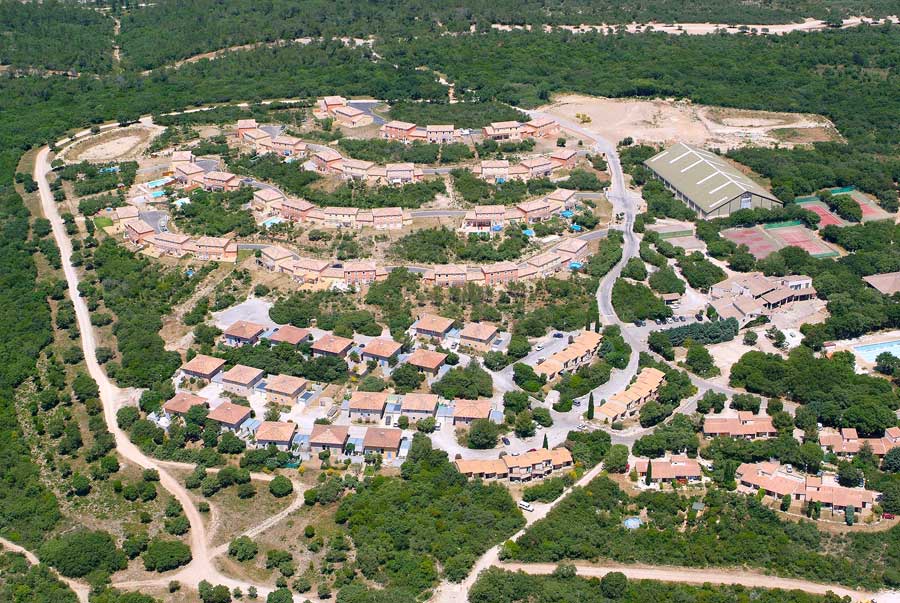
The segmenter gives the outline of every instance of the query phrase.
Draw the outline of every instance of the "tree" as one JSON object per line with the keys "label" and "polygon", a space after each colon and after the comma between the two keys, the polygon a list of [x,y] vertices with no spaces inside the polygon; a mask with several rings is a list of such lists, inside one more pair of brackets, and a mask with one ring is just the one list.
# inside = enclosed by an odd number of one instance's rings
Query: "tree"
{"label": "tree", "polygon": [[900,472],[900,447],[894,447],[884,455],[881,467],[882,471],[894,473]]}
{"label": "tree", "polygon": [[200,598],[203,603],[230,603],[232,600],[231,594],[227,586],[223,585],[216,585],[214,586],[204,579],[198,585],[198,593]]}
{"label": "tree", "polygon": [[543,439],[542,448],[547,449],[549,449],[549,446],[547,434],[545,433],[543,437]]}
{"label": "tree", "polygon": [[145,568],[149,571],[165,572],[176,568],[186,564],[191,561],[191,552],[189,547],[185,544],[176,540],[166,540],[159,538],[152,539],[143,554],[142,557]]}
{"label": "tree", "polygon": [[407,393],[418,388],[422,382],[424,378],[420,371],[410,364],[404,363],[394,369],[391,376],[395,388],[398,393]]}
{"label": "tree", "polygon": [[525,438],[533,436],[536,430],[535,424],[530,411],[523,411],[517,415],[514,427],[515,434],[521,438]]}
{"label": "tree", "polygon": [[604,468],[610,473],[626,473],[628,466],[628,457],[629,453],[627,445],[617,444],[611,447],[604,460]]}
{"label": "tree", "polygon": [[586,415],[586,419],[590,420],[594,419],[595,412],[594,403],[594,397],[592,391],[589,396],[588,405]]}
{"label": "tree", "polygon": [[709,351],[703,346],[699,344],[693,344],[688,348],[685,363],[690,370],[701,377],[707,377],[715,375],[719,372]]}
{"label": "tree", "polygon": [[845,509],[845,521],[848,526],[853,526],[855,519],[855,509],[852,505],[848,505]]}
{"label": "tree", "polygon": [[425,433],[431,433],[435,431],[436,427],[436,419],[433,417],[427,417],[420,420],[416,424],[416,428],[418,432]]}
{"label": "tree", "polygon": [[652,459],[648,459],[646,472],[645,477],[645,484],[648,486],[652,484]]}
{"label": "tree", "polygon": [[532,417],[535,422],[539,425],[543,427],[549,427],[553,425],[553,420],[548,409],[542,407],[538,407],[531,411]]}
{"label": "tree", "polygon": [[744,333],[743,340],[743,344],[748,346],[752,346],[756,344],[758,340],[758,334],[754,331],[749,330]]}
{"label": "tree", "polygon": [[652,331],[648,337],[648,345],[650,349],[669,361],[674,360],[674,351],[672,343],[668,335],[663,331]]}
{"label": "tree", "polygon": [[500,428],[488,419],[478,419],[473,421],[468,432],[467,443],[468,447],[474,449],[489,449],[496,446]]}
{"label": "tree", "polygon": [[55,568],[65,577],[80,578],[96,571],[108,574],[126,568],[127,560],[125,553],[117,547],[115,541],[110,534],[100,531],[77,530],[48,541],[40,548],[40,559]]}
{"label": "tree", "polygon": [[241,536],[231,541],[228,548],[228,555],[239,561],[248,561],[255,558],[258,552],[258,546],[252,539],[246,536]]}
{"label": "tree", "polygon": [[[269,593],[265,603],[291,603],[293,600],[292,595],[290,590],[286,588],[279,588]],[[320,593],[322,589],[320,584]]]}
{"label": "tree", "polygon": [[509,391],[504,393],[503,400],[504,408],[505,412],[511,412],[517,414],[530,408],[530,401],[529,396],[526,392],[516,391]]}
{"label": "tree", "polygon": [[96,398],[99,394],[99,389],[95,381],[86,373],[82,371],[79,371],[73,380],[72,387],[73,392],[77,399],[83,402],[84,401],[90,398]]}
{"label": "tree", "polygon": [[621,572],[611,572],[606,574],[601,578],[600,587],[604,597],[615,599],[621,598],[624,594],[628,586],[628,581],[626,576]]}
{"label": "tree", "polygon": [[837,479],[839,484],[846,487],[856,487],[861,485],[863,481],[863,474],[861,470],[847,462],[842,462],[839,466],[837,474]]}
{"label": "tree", "polygon": [[271,494],[277,498],[281,498],[290,494],[293,492],[293,486],[290,480],[286,476],[278,475],[269,484],[269,490]]}
{"label": "tree", "polygon": [[791,494],[785,494],[782,498],[780,505],[780,511],[786,511],[790,508],[791,500]]}

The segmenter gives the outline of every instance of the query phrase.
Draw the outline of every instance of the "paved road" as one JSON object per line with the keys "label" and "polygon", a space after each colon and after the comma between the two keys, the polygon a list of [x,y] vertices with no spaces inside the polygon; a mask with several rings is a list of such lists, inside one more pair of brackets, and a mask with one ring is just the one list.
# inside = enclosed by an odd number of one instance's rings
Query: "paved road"
{"label": "paved road", "polygon": [[157,210],[152,210],[150,211],[140,212],[139,217],[146,222],[149,226],[153,227],[155,232],[159,233],[166,229],[169,218],[168,212]]}
{"label": "paved road", "polygon": [[376,125],[383,125],[386,120],[372,110],[380,104],[383,104],[382,101],[374,100],[348,100],[348,105],[362,111],[373,118],[373,123]]}
{"label": "paved road", "polygon": [[[736,569],[692,568],[647,565],[613,564],[591,565],[575,564],[577,574],[586,577],[601,577],[610,572],[622,572],[630,579],[641,580],[653,580],[700,585],[708,583],[718,585],[740,585],[750,588],[762,588],[790,590],[799,590],[809,593],[823,595],[832,592],[842,597],[848,596],[853,601],[868,601],[879,595],[871,592],[859,591],[835,585],[824,584],[800,579],[784,578],[767,575],[749,570]],[[529,574],[542,575],[551,574],[558,566],[548,563],[501,563],[502,568],[511,571],[522,571]],[[888,601],[879,597],[878,601]]]}

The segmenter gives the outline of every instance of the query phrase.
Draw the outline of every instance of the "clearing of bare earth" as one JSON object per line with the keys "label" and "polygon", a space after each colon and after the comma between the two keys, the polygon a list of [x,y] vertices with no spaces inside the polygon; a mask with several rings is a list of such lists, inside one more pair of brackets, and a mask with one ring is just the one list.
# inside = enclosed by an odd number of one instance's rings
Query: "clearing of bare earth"
{"label": "clearing of bare earth", "polygon": [[736,109],[695,104],[687,100],[659,99],[616,99],[573,94],[554,96],[552,103],[537,110],[581,125],[586,130],[609,140],[618,141],[630,136],[635,142],[667,144],[678,142],[719,148],[725,150],[750,144],[761,146],[793,146],[818,141],[842,140],[840,134],[829,120],[819,115]]}

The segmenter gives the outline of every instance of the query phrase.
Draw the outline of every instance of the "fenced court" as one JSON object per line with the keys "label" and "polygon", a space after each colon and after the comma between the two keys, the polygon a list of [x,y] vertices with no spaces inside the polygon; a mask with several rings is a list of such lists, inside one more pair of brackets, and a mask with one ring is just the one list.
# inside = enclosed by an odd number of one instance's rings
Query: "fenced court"
{"label": "fenced court", "polygon": [[727,229],[721,233],[725,238],[732,241],[738,245],[746,245],[752,255],[758,259],[763,259],[773,252],[779,249],[779,244],[760,227],[756,227]]}
{"label": "fenced court", "polygon": [[877,220],[887,219],[892,216],[879,206],[876,201],[861,191],[855,190],[848,194],[860,207],[862,211],[862,221],[865,222]]}
{"label": "fenced court", "polygon": [[794,225],[789,226],[773,227],[766,228],[766,232],[781,243],[780,247],[789,246],[794,246],[806,251],[811,255],[817,257],[832,257],[839,254],[831,248],[820,239],[816,232],[802,226]]}
{"label": "fenced court", "polygon": [[805,201],[798,203],[804,209],[816,213],[820,218],[819,226],[824,227],[829,225],[844,226],[845,224],[841,219],[834,214],[822,203],[818,201]]}

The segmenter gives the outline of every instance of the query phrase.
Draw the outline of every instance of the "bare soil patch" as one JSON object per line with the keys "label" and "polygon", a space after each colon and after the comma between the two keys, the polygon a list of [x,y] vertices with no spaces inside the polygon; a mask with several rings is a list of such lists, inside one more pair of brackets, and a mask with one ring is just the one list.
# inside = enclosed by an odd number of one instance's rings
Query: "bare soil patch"
{"label": "bare soil patch", "polygon": [[819,115],[746,110],[700,105],[684,100],[672,100],[614,99],[573,94],[554,96],[552,103],[538,110],[578,123],[580,115],[589,117],[590,121],[581,125],[586,129],[610,140],[618,141],[630,136],[637,142],[660,143],[667,144],[681,141],[692,144],[728,149],[750,144],[765,146],[790,146],[824,140],[840,140],[840,134],[829,120]]}
{"label": "bare soil patch", "polygon": [[140,157],[154,136],[164,129],[157,126],[134,125],[127,128],[114,130],[90,137],[69,148],[65,154],[65,159],[71,162],[88,161],[95,162],[136,159]]}

